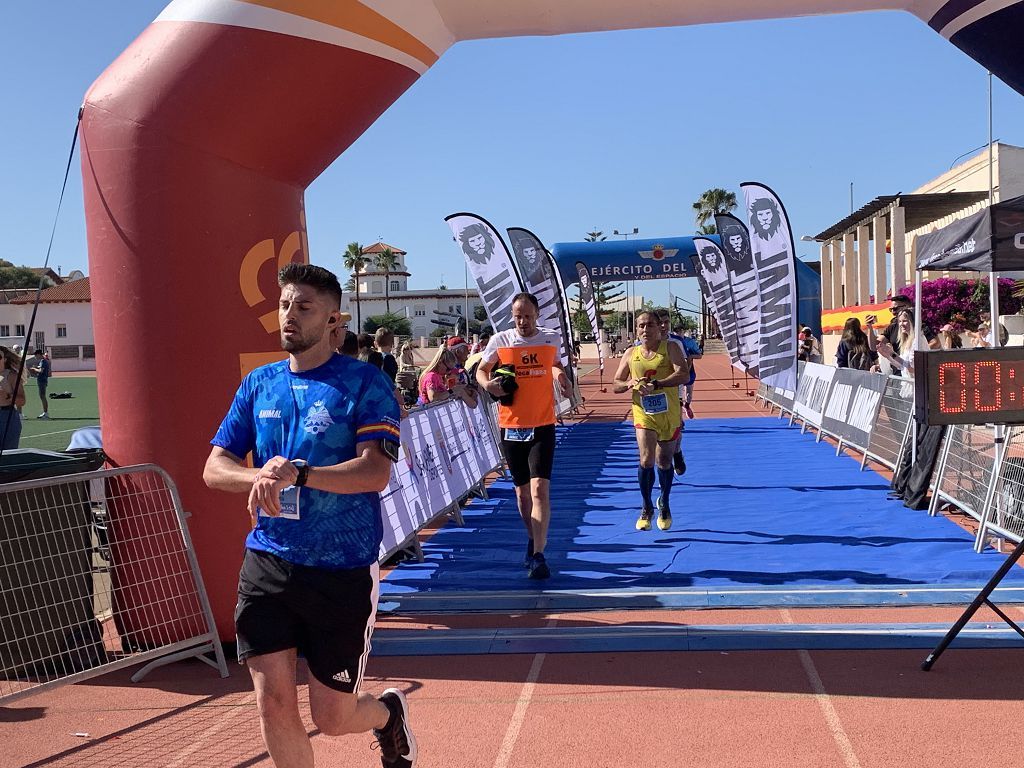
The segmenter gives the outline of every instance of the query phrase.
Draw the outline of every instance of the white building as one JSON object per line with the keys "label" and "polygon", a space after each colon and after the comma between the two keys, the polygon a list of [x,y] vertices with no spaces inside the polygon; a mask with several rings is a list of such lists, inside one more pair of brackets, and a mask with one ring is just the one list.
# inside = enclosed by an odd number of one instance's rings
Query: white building
{"label": "white building", "polygon": [[[482,304],[474,284],[471,288],[449,289],[408,290],[408,270],[405,251],[380,241],[362,250],[368,263],[358,274],[359,300],[357,305],[355,292],[345,291],[341,308],[354,317],[350,329],[357,330],[357,317],[364,321],[369,317],[384,314],[390,306],[391,313],[407,317],[410,321],[413,337],[427,336],[440,327],[431,320],[448,320],[461,322],[460,333],[465,333],[464,317],[473,318]],[[386,248],[390,248],[398,258],[398,268],[387,273],[378,269],[373,262],[374,257]],[[345,274],[340,276],[345,283]]]}
{"label": "white building", "polygon": [[50,353],[53,371],[70,371],[95,370],[95,354],[89,277],[83,277],[46,288],[40,293],[39,306],[31,339],[26,341],[26,333],[31,317],[36,295],[36,290],[0,290],[0,343],[27,346],[30,352],[37,348],[44,348]]}

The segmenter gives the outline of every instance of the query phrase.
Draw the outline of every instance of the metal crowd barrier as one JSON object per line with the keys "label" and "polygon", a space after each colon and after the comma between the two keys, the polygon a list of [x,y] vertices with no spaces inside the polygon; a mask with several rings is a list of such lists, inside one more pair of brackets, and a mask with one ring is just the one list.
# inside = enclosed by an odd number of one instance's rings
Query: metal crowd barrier
{"label": "metal crowd barrier", "polygon": [[131,677],[138,682],[153,668],[194,656],[229,676],[176,487],[165,471],[151,464],[0,484],[0,706],[40,691],[92,678],[120,668],[149,662]]}
{"label": "metal crowd barrier", "polygon": [[[789,413],[790,424],[801,421],[801,432],[811,428],[817,431],[816,441],[826,434],[837,440],[837,456],[845,445],[862,453],[861,469],[870,458],[895,471],[905,451],[909,450],[914,420],[914,390],[911,380],[811,363],[799,363],[797,392],[787,392],[763,383],[758,386],[756,397],[771,411],[778,407],[780,418]],[[1024,538],[1024,427],[1001,427],[1004,439],[996,440],[994,426],[956,426],[948,428],[930,483],[932,492],[928,514],[935,516],[943,502],[953,505],[980,522],[974,548],[981,552],[992,537],[1019,542]]]}
{"label": "metal crowd barrier", "polygon": [[913,418],[913,384],[909,380],[898,377],[887,377],[886,386],[881,398],[879,413],[871,430],[869,443],[862,464],[869,458],[875,460],[894,471],[898,465],[912,428]]}
{"label": "metal crowd barrier", "polygon": [[389,483],[381,495],[383,537],[378,558],[381,562],[403,551],[422,561],[423,557],[418,538],[419,531],[441,516],[448,515],[459,525],[463,524],[461,509],[467,499],[474,497],[487,498],[485,478],[494,471],[505,471],[497,432],[496,405],[489,397],[481,397],[474,409],[455,398],[411,409],[408,417],[402,420],[400,458],[393,466]]}
{"label": "metal crowd barrier", "polygon": [[982,516],[975,547],[978,552],[982,551],[991,537],[1010,540],[1018,544],[1024,537],[1024,427],[1003,428],[1004,438],[1003,443],[995,443],[995,470]]}
{"label": "metal crowd barrier", "polygon": [[932,495],[929,506],[929,514],[935,516],[942,501],[953,504],[981,523],[984,512],[996,456],[996,447],[993,428],[973,425],[953,425],[948,428],[934,475],[932,479]]}

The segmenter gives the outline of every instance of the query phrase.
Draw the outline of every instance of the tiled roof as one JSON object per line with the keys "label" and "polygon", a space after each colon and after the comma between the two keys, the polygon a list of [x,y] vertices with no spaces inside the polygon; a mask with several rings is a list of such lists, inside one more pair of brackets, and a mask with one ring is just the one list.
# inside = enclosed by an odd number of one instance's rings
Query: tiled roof
{"label": "tiled roof", "polygon": [[398,248],[387,244],[379,240],[378,242],[363,249],[362,254],[374,254],[382,252],[386,248],[390,248],[395,254],[402,255],[407,255],[406,252]]}
{"label": "tiled roof", "polygon": [[8,304],[13,302],[14,300],[26,295],[35,295],[35,289],[28,289],[21,288],[17,289],[0,289],[0,304]]}
{"label": "tiled roof", "polygon": [[[44,289],[40,295],[40,303],[91,302],[90,285],[90,278],[86,277],[78,280],[67,282]],[[11,304],[30,304],[35,302],[35,290],[11,300]]]}

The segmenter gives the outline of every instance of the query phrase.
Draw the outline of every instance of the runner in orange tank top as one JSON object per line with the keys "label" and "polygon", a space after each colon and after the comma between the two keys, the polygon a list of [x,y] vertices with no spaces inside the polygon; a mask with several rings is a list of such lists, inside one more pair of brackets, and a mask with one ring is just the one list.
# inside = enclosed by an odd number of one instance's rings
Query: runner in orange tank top
{"label": "runner in orange tank top", "polygon": [[564,397],[570,397],[570,384],[559,360],[560,332],[537,327],[539,306],[536,297],[528,293],[520,293],[513,299],[512,316],[515,327],[495,334],[490,340],[476,374],[478,384],[499,402],[499,421],[502,449],[514,481],[518,507],[529,538],[525,563],[531,578],[542,579],[551,576],[544,554],[551,511],[549,492],[555,445],[555,383],[559,386]]}

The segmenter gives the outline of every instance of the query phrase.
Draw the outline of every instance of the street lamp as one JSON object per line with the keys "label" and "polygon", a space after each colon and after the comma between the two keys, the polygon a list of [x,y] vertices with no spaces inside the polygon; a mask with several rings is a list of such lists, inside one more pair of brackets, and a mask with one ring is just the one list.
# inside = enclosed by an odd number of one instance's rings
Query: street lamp
{"label": "street lamp", "polygon": [[[635,318],[634,309],[630,303],[629,292],[632,281],[626,281],[627,298],[627,317],[633,319],[633,329],[629,328],[629,322],[627,322],[627,330],[632,332],[635,331]],[[637,235],[639,231],[637,227],[633,227],[631,232],[621,232],[617,229],[612,230],[614,235],[621,236],[627,241],[630,235]],[[634,290],[634,304],[635,302],[635,288]]]}

